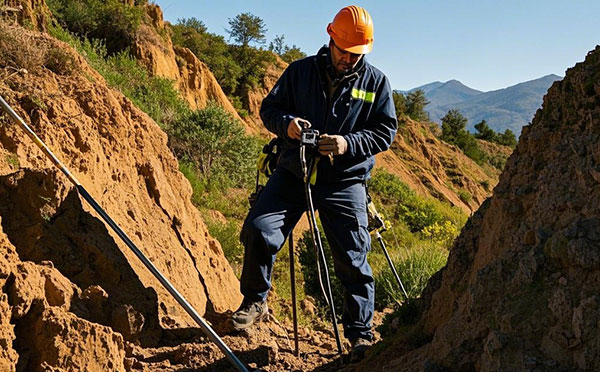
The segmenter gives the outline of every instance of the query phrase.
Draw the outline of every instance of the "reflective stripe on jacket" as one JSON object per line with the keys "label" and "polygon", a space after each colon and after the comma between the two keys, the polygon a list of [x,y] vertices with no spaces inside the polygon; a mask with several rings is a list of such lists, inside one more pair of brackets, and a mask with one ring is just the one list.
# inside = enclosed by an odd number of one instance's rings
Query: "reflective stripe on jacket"
{"label": "reflective stripe on jacket", "polygon": [[289,65],[267,97],[262,102],[260,115],[267,129],[283,139],[283,149],[278,166],[285,168],[301,179],[302,173],[299,157],[299,141],[290,139],[287,135],[287,127],[292,118],[299,117],[309,121],[321,134],[342,135],[348,143],[348,150],[344,155],[336,156],[333,166],[329,161],[320,161],[318,167],[318,182],[336,182],[350,180],[363,180],[367,178],[374,164],[374,155],[389,148],[396,134],[397,123],[391,88],[387,77],[380,71],[368,63],[363,57],[352,73],[342,78],[329,103],[327,95],[327,70],[329,62],[329,48],[325,46],[315,55],[296,61]]}

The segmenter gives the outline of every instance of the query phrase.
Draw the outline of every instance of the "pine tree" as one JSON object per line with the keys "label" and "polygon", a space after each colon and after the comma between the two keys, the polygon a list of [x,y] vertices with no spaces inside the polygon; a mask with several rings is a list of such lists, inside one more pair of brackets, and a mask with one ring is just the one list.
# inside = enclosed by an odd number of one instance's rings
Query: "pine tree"
{"label": "pine tree", "polygon": [[479,139],[491,142],[497,142],[497,140],[498,134],[492,129],[488,126],[485,120],[482,120],[482,121],[474,126],[478,133],[475,134],[475,137]]}
{"label": "pine tree", "polygon": [[250,13],[241,13],[234,18],[229,20],[230,29],[226,30],[229,34],[236,42],[246,48],[252,41],[258,44],[264,44],[265,40],[265,34],[267,30],[263,20],[261,18]]}
{"label": "pine tree", "polygon": [[425,110],[425,106],[430,103],[426,98],[423,90],[420,89],[410,92],[406,95],[406,114],[413,119],[417,121],[428,121],[429,119],[428,113]]}

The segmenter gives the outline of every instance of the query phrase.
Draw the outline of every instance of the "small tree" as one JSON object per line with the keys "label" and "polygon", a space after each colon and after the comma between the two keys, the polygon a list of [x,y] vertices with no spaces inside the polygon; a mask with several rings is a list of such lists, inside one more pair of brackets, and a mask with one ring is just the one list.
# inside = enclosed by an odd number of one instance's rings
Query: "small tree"
{"label": "small tree", "polygon": [[229,34],[236,42],[246,48],[252,41],[258,44],[264,44],[265,40],[265,34],[267,30],[263,20],[261,18],[250,13],[241,13],[234,18],[229,20],[230,29],[226,30]]}
{"label": "small tree", "polygon": [[277,35],[274,40],[270,42],[269,46],[269,50],[273,52],[280,56],[285,62],[290,63],[296,60],[306,57],[306,54],[299,49],[296,45],[290,47],[284,43],[285,35]]}
{"label": "small tree", "polygon": [[276,36],[273,41],[270,42],[269,46],[269,50],[279,55],[282,55],[285,51],[285,47],[286,47],[284,42],[285,36],[283,35],[276,35]]}
{"label": "small tree", "polygon": [[506,129],[505,132],[499,135],[499,139],[498,143],[513,148],[517,145],[517,140],[515,134],[510,129]]}
{"label": "small tree", "polygon": [[406,113],[406,98],[404,94],[397,92],[393,91],[392,96],[396,112],[396,115],[399,116]]}
{"label": "small tree", "polygon": [[466,130],[465,130],[468,120],[461,114],[459,110],[455,109],[450,109],[447,113],[441,120],[442,122],[442,138],[444,141],[458,145],[458,141]]}
{"label": "small tree", "polygon": [[406,114],[413,119],[419,121],[425,121],[429,120],[429,115],[425,110],[425,106],[430,103],[426,98],[423,90],[420,89],[410,92],[406,95]]}
{"label": "small tree", "polygon": [[488,126],[485,120],[482,120],[482,121],[474,126],[477,131],[479,132],[475,134],[476,138],[491,142],[492,142],[496,141],[497,137],[497,133],[492,129]]}
{"label": "small tree", "polygon": [[174,151],[178,158],[193,162],[200,171],[208,185],[216,184],[222,187],[242,187],[251,184],[254,175],[255,165],[255,155],[258,151],[258,147],[252,139],[245,135],[243,127],[228,113],[221,107],[211,102],[205,109],[193,112],[180,120],[169,128],[169,140]]}
{"label": "small tree", "polygon": [[284,53],[280,55],[282,59],[288,63],[292,63],[296,60],[301,59],[306,57],[306,53],[302,52],[295,44],[291,48],[286,45]]}
{"label": "small tree", "polygon": [[477,143],[474,136],[472,135],[465,129],[468,121],[457,109],[451,109],[442,119],[442,140],[457,146],[463,151],[465,155],[472,159],[480,165],[485,159],[485,154],[482,152]]}
{"label": "small tree", "polygon": [[207,32],[207,28],[205,24],[200,20],[194,17],[190,17],[192,18],[181,18],[177,20],[177,25],[186,28],[190,28],[201,34],[203,34]]}

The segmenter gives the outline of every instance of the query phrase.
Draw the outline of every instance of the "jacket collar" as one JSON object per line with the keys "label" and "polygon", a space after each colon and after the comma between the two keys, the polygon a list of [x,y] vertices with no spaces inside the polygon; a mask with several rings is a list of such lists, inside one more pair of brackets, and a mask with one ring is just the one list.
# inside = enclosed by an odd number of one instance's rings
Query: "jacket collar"
{"label": "jacket collar", "polygon": [[320,73],[323,74],[323,78],[325,78],[324,74],[328,74],[333,84],[336,85],[344,81],[348,80],[352,80],[359,77],[363,72],[365,68],[366,64],[364,55],[357,64],[354,69],[346,74],[339,76],[336,72],[331,62],[330,49],[327,45],[323,45],[317,53],[316,57],[316,61],[319,68]]}

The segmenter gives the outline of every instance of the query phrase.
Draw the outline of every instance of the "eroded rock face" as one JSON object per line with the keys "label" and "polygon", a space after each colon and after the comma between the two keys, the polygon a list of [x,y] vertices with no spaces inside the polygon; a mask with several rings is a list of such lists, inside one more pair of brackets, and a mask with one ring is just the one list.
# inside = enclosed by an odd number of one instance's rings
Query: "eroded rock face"
{"label": "eroded rock face", "polygon": [[152,25],[141,25],[136,35],[136,39],[132,47],[132,51],[138,60],[147,67],[148,71],[153,75],[173,80],[182,97],[186,100],[192,109],[202,109],[211,101],[222,107],[242,123],[243,121],[225,94],[212,73],[205,64],[201,61],[187,48],[175,47],[170,39],[169,32],[163,20],[163,15],[159,5],[147,4],[146,12],[152,21]]}
{"label": "eroded rock face", "polygon": [[248,111],[249,115],[247,122],[252,130],[263,134],[273,136],[265,127],[260,116],[260,108],[262,101],[269,93],[274,86],[285,69],[287,68],[288,64],[279,57],[275,55],[275,62],[267,66],[265,73],[259,85],[251,90],[247,90],[243,95],[244,104]]}
{"label": "eroded rock face", "polygon": [[51,19],[51,13],[46,4],[45,0],[3,0],[3,2],[0,6],[0,19],[10,22],[41,31],[45,31],[48,20]]}
{"label": "eroded rock face", "polygon": [[600,47],[596,47],[583,62],[568,70],[564,80],[553,84],[530,126],[524,128],[518,146],[510,158],[491,199],[487,201],[469,221],[452,249],[447,266],[431,281],[425,298],[427,308],[422,321],[425,333],[434,337],[429,344],[400,358],[395,357],[393,364],[399,366],[401,360],[419,359],[425,366],[463,371],[474,370],[520,370],[535,371],[600,370],[600,126]]}
{"label": "eroded rock face", "polygon": [[[497,181],[500,172],[489,165],[485,165],[485,169],[481,167],[455,146],[442,141],[437,138],[426,124],[420,123],[408,118],[404,118],[400,120],[398,133],[390,149],[376,156],[376,169],[383,169],[397,176],[419,194],[433,197],[460,208],[468,214],[473,213],[490,194],[493,187]],[[470,198],[461,197],[461,191],[468,194]]]}
{"label": "eroded rock face", "polygon": [[[125,370],[125,343],[129,341],[144,346],[156,345],[168,328],[195,327],[194,323],[136,257],[78,195],[74,188],[22,131],[3,116],[0,122],[0,295],[0,370]],[[25,34],[45,51],[62,51],[70,67],[55,70],[45,67],[6,71],[1,66],[10,66],[12,61],[0,61],[0,94],[32,127],[143,252],[201,314],[220,313],[237,308],[241,300],[239,284],[218,243],[209,234],[195,207],[191,203],[191,186],[178,170],[178,163],[167,147],[167,137],[153,121],[119,93],[108,88],[103,79],[78,55],[66,45],[47,36],[20,28],[9,31]]]}
{"label": "eroded rock face", "polygon": [[[14,331],[14,324],[11,323],[12,311],[12,307],[9,303],[8,293],[2,291],[0,294],[0,370],[14,372],[18,358],[18,354],[13,347],[13,342],[15,338]],[[0,226],[0,288],[5,288],[9,280],[12,281],[12,267],[17,260],[18,262],[18,257],[13,246],[2,231]]]}
{"label": "eroded rock face", "polygon": [[[59,308],[49,307],[43,311],[32,329],[40,337],[35,337],[32,347],[35,351],[31,358],[30,365],[41,367],[36,370],[43,371],[52,366],[61,366],[64,370],[79,371],[125,371],[125,346],[121,334],[115,332],[110,328],[86,321]],[[31,367],[32,371],[37,369]]]}

